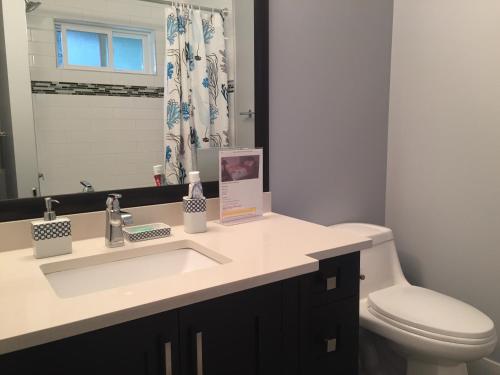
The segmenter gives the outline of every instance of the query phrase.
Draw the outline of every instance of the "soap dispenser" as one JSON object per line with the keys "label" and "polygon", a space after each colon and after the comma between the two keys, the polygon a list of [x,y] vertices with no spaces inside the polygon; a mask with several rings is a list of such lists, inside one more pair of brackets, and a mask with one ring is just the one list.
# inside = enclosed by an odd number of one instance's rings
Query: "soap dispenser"
{"label": "soap dispenser", "polygon": [[56,200],[48,197],[45,200],[46,211],[43,218],[35,221],[31,221],[31,228],[34,257],[38,259],[72,253],[71,221],[68,217],[57,218],[56,214],[52,207],[52,203],[60,203]]}
{"label": "soap dispenser", "polygon": [[199,171],[189,172],[189,191],[188,196],[183,197],[183,206],[184,228],[185,232],[191,234],[206,232],[207,230],[206,205],[206,199],[203,194],[203,190],[200,178],[200,174]]}

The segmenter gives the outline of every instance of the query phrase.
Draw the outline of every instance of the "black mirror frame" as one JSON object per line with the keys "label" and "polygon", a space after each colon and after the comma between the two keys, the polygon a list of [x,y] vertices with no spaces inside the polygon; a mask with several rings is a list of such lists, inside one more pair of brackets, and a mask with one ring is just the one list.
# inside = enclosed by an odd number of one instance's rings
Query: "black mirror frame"
{"label": "black mirror frame", "polygon": [[[264,191],[269,191],[269,0],[254,0],[255,80],[255,146],[264,150]],[[121,207],[134,207],[177,202],[181,201],[183,196],[187,193],[187,185],[172,185],[165,187],[151,187],[73,194],[53,196],[62,203],[58,209],[58,214],[70,214],[90,212],[103,210],[108,193],[114,192],[122,194]],[[0,222],[29,219],[42,216],[44,207],[44,201],[42,197],[0,201]],[[217,181],[204,183],[204,191],[207,198],[219,197],[219,185]]]}

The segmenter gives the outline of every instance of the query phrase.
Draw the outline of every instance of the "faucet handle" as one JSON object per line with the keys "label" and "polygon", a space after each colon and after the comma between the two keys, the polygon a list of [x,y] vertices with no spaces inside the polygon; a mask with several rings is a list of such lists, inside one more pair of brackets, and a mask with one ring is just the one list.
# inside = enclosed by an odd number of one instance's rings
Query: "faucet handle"
{"label": "faucet handle", "polygon": [[80,183],[83,187],[83,192],[94,192],[94,189],[91,183],[85,180],[81,180]]}
{"label": "faucet handle", "polygon": [[108,197],[106,203],[108,209],[113,210],[118,210],[120,209],[119,200],[120,199],[122,198],[122,194],[112,193],[107,195],[109,196]]}
{"label": "faucet handle", "polygon": [[125,226],[128,225],[132,225],[133,223],[133,218],[132,214],[129,213],[124,211],[120,211],[120,215],[122,220],[122,224]]}

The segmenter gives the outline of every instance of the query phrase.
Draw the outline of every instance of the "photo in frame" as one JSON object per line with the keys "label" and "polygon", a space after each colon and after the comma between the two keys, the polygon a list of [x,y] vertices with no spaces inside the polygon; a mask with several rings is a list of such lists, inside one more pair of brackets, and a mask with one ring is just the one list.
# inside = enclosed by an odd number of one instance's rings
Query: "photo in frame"
{"label": "photo in frame", "polygon": [[225,150],[219,152],[219,185],[220,207],[220,221],[224,224],[235,224],[248,221],[263,216],[263,149],[240,149],[238,150]]}

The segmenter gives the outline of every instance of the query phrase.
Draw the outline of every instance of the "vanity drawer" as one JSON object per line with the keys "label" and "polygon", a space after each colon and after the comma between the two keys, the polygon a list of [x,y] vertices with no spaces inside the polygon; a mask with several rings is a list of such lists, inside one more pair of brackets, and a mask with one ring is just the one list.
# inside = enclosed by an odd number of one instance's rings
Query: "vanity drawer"
{"label": "vanity drawer", "polygon": [[301,281],[301,293],[304,299],[308,301],[311,306],[322,306],[343,299],[359,295],[360,256],[359,252],[320,261],[319,271],[304,277]]}
{"label": "vanity drawer", "polygon": [[357,356],[358,350],[359,320],[359,298],[350,298],[321,307],[312,309],[309,316],[304,319],[302,349],[301,374],[332,375],[336,374],[347,375],[356,375],[358,371],[358,360]]}

